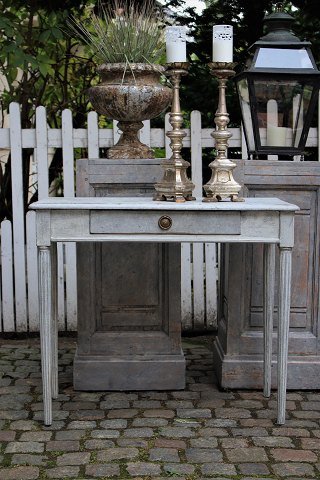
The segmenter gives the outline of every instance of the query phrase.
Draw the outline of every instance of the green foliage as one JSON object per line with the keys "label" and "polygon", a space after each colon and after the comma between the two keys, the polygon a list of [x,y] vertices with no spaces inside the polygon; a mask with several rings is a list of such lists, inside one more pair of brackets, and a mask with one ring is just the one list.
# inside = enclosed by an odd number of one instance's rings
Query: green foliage
{"label": "green foliage", "polygon": [[[77,40],[65,36],[62,31],[70,12],[79,3],[74,0],[55,1],[56,11],[52,1],[46,2],[39,0],[16,0],[0,0],[1,15],[0,20],[0,71],[2,79],[2,86],[0,96],[0,107],[2,111],[8,110],[9,103],[16,100],[21,106],[21,128],[31,128],[34,124],[36,106],[43,105],[47,108],[48,125],[57,129],[61,124],[61,112],[64,108],[71,107],[74,115],[74,127],[84,127],[88,105],[86,91],[96,76],[96,67],[91,57],[84,55]],[[0,169],[0,221],[5,217],[11,218],[11,173],[10,158]],[[27,209],[30,165],[33,151],[24,149],[23,154],[23,162],[25,201],[25,206]],[[61,172],[62,164],[61,151],[56,151],[50,171],[50,182]],[[81,12],[84,6],[76,9]]]}
{"label": "green foliage", "polygon": [[47,106],[48,119],[50,126],[57,127],[59,123],[59,114],[62,109],[72,105],[77,117],[80,109],[83,116],[87,107],[87,101],[82,93],[88,88],[95,74],[93,59],[83,57],[77,47],[77,42],[71,38],[66,38],[61,31],[69,14],[69,4],[73,5],[73,1],[65,1],[65,9],[47,12],[44,2],[29,1],[14,6],[11,0],[0,0],[0,5],[2,12],[0,19],[0,29],[2,33],[0,40],[0,72],[4,76],[6,85],[4,91],[0,96],[1,108],[5,111],[12,100],[21,103],[22,115],[22,127],[26,128],[32,126],[34,115],[34,108],[39,105]]}

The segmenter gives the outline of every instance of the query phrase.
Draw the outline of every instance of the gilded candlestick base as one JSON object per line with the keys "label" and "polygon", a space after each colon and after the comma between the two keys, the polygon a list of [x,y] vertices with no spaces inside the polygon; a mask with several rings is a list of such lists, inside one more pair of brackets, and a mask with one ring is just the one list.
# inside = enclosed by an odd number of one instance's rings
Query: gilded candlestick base
{"label": "gilded candlestick base", "polygon": [[194,188],[194,184],[188,179],[186,171],[190,164],[186,161],[182,159],[178,160],[166,159],[161,162],[161,166],[164,170],[162,181],[155,185],[157,192],[153,200],[181,202],[195,200],[195,197],[192,196],[192,192]]}
{"label": "gilded candlestick base", "polygon": [[244,201],[238,195],[240,191],[241,187],[233,178],[233,171],[236,166],[236,164],[227,158],[228,141],[232,134],[227,128],[229,121],[229,116],[226,107],[226,97],[225,93],[226,83],[229,77],[233,76],[235,73],[233,69],[235,65],[234,63],[214,62],[209,64],[211,74],[217,78],[219,83],[219,102],[215,117],[215,121],[217,129],[211,134],[215,140],[215,146],[217,153],[216,159],[208,165],[212,171],[211,179],[204,186],[206,197],[202,200],[205,202],[211,202],[222,201],[225,199],[231,199],[231,201]]}
{"label": "gilded candlestick base", "polygon": [[182,202],[196,199],[192,195],[194,185],[187,175],[187,170],[190,164],[182,158],[181,153],[183,139],[186,134],[181,128],[183,123],[183,117],[181,112],[179,91],[180,87],[181,76],[187,74],[189,64],[186,62],[176,62],[167,65],[167,69],[166,73],[171,76],[173,85],[173,99],[171,112],[169,116],[169,122],[173,128],[165,134],[171,139],[170,146],[172,150],[172,155],[169,159],[165,159],[160,163],[164,171],[162,180],[155,185],[156,194],[153,200],[163,201]]}

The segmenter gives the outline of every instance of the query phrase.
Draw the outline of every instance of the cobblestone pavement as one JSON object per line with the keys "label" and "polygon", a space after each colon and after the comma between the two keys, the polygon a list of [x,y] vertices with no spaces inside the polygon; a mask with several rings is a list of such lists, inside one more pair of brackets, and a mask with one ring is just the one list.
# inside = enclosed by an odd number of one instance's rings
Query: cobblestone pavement
{"label": "cobblestone pavement", "polygon": [[42,406],[39,344],[37,340],[0,341],[0,480],[67,479],[149,479],[172,478],[176,480],[237,479],[248,480],[284,478],[288,480],[320,478],[320,432],[319,428],[320,392],[288,392],[288,419],[285,426],[280,427],[275,424],[276,412],[275,394],[270,400],[264,399],[260,391],[243,391],[221,392],[214,381],[211,353],[206,345],[187,340],[184,346],[187,359],[187,387],[185,391],[156,392],[74,392],[72,385],[72,363],[75,344],[74,340],[64,338],[59,342],[60,396],[54,403],[54,423],[50,428],[42,425]]}

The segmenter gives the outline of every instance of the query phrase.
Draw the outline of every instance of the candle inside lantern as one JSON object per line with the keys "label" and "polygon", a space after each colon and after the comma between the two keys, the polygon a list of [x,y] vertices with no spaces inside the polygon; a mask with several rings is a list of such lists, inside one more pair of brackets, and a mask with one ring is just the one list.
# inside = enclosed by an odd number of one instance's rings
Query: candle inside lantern
{"label": "candle inside lantern", "polygon": [[267,146],[274,147],[281,147],[290,146],[292,142],[292,132],[290,128],[284,127],[280,127],[268,124],[267,129]]}
{"label": "candle inside lantern", "polygon": [[233,61],[233,27],[230,25],[214,25],[213,28],[213,41],[212,58],[213,62],[225,62],[229,63]]}
{"label": "candle inside lantern", "polygon": [[171,26],[166,28],[166,47],[167,63],[182,62],[186,62],[186,27],[182,26]]}

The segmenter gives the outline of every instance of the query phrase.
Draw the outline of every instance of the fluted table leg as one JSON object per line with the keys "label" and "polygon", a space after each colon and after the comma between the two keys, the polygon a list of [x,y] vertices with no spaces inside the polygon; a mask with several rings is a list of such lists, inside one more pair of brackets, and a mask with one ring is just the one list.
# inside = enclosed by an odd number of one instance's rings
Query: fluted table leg
{"label": "fluted table leg", "polygon": [[38,250],[39,285],[39,307],[40,329],[41,353],[42,376],[44,415],[44,424],[48,426],[52,424],[52,378],[51,374],[52,362],[52,356],[51,352],[52,344],[52,332],[51,317],[52,313],[51,298],[51,262],[50,247],[46,246],[40,246]]}
{"label": "fluted table leg", "polygon": [[279,293],[279,309],[278,332],[278,424],[285,424],[285,418],[286,396],[287,374],[288,350],[289,329],[290,311],[291,283],[292,248],[284,247],[280,247],[280,270]]}
{"label": "fluted table leg", "polygon": [[53,243],[51,247],[52,276],[52,351],[52,376],[51,380],[52,384],[52,398],[55,399],[58,397],[58,333],[57,310],[57,244]]}
{"label": "fluted table leg", "polygon": [[263,293],[264,297],[263,302],[264,338],[264,397],[270,397],[271,391],[272,352],[272,343],[273,325],[274,303],[275,273],[275,244],[264,244],[264,272]]}

